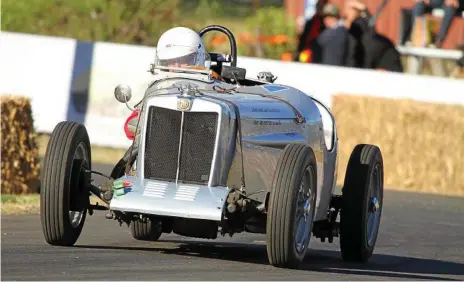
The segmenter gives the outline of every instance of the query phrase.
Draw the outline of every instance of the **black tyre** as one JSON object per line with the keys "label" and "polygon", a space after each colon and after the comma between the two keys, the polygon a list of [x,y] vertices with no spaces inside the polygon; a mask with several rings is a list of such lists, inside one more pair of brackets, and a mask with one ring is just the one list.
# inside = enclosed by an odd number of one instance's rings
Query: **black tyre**
{"label": "black tyre", "polygon": [[278,162],[272,185],[272,189],[270,194],[266,227],[267,241],[267,250],[268,260],[270,264],[277,267],[294,268],[298,268],[300,263],[304,258],[310,241],[317,195],[317,168],[314,153],[311,148],[304,145],[294,144],[286,146]]}
{"label": "black tyre", "polygon": [[342,191],[342,205],[340,213],[340,239],[341,251],[343,259],[347,261],[358,262],[365,262],[372,256],[377,238],[382,210],[383,200],[383,158],[380,150],[377,146],[365,144],[359,144],[354,149],[350,157],[347,168],[344,184]]}
{"label": "black tyre", "polygon": [[84,172],[84,168],[91,169],[91,158],[90,143],[87,131],[83,125],[74,122],[66,121],[58,124],[52,132],[47,148],[41,173],[41,183],[40,200],[41,210],[40,215],[43,232],[46,242],[52,245],[67,246],[74,245],[81,233],[84,224],[89,203],[89,196],[88,185],[90,181]]}
{"label": "black tyre", "polygon": [[162,231],[162,227],[161,222],[152,220],[148,220],[144,222],[138,220],[136,221],[131,222],[130,227],[133,238],[144,241],[157,241],[160,237],[163,232]]}

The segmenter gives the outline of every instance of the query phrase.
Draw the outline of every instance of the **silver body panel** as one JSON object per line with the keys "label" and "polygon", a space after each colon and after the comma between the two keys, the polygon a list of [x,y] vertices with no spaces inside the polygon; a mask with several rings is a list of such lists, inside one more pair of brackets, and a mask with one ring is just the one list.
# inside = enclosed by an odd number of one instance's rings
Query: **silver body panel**
{"label": "silver body panel", "polygon": [[209,187],[200,185],[184,184],[178,184],[160,181],[150,180],[145,180],[137,177],[127,176],[124,180],[134,181],[131,191],[122,196],[114,196],[111,202],[111,209],[120,211],[147,214],[155,214],[161,216],[167,216],[221,221],[222,215],[222,209],[228,190],[226,187]]}
{"label": "silver body panel", "polygon": [[[272,181],[281,152],[287,144],[293,143],[306,144],[313,149],[317,164],[317,198],[315,220],[321,220],[326,218],[336,180],[338,153],[337,139],[335,122],[329,109],[312,97],[292,87],[275,84],[266,84],[255,86],[243,86],[236,88],[236,92],[228,93],[219,93],[215,87],[219,86],[224,89],[231,89],[237,86],[210,79],[206,75],[173,73],[166,73],[147,89],[145,103],[141,114],[140,133],[138,140],[139,153],[137,159],[137,189],[111,202],[110,208],[114,210],[127,211],[138,211],[149,214],[192,217],[219,221],[224,205],[220,207],[219,199],[223,199],[232,187],[240,187],[242,158],[236,136],[237,132],[235,121],[237,117],[232,107],[227,103],[214,99],[215,96],[233,102],[239,109],[242,131],[243,159],[247,194],[253,194],[252,198],[264,202],[267,194],[271,189]],[[187,203],[172,198],[181,187],[181,183],[167,183],[166,198],[154,198],[143,194],[150,180],[146,180],[144,175],[145,127],[148,114],[146,110],[150,105],[177,110],[177,100],[181,93],[180,88],[190,85],[204,95],[190,97],[192,104],[190,112],[217,112],[219,117],[212,167],[207,186],[203,187],[201,196]],[[297,123],[293,109],[283,102],[265,95],[276,95],[291,103],[305,118],[305,123]],[[193,206],[198,205],[198,212]],[[260,94],[265,96],[254,95],[250,94]]]}

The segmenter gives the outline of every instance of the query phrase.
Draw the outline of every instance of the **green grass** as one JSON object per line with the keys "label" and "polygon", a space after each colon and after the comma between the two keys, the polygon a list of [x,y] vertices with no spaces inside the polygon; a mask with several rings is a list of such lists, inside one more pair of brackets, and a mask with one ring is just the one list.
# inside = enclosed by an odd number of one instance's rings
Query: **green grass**
{"label": "green grass", "polygon": [[40,194],[12,195],[14,194],[1,194],[1,215],[22,214],[35,214],[39,213],[40,209]]}
{"label": "green grass", "polygon": [[252,10],[246,5],[236,5],[226,4],[219,0],[85,0],[2,0],[2,30],[74,38],[86,41],[103,41],[147,45],[154,46],[162,33],[169,28],[180,25],[186,26],[195,29],[199,29],[208,24],[216,23],[221,24],[227,23],[231,26],[240,30],[243,18],[252,15]]}
{"label": "green grass", "polygon": [[[9,194],[1,194],[1,215],[9,215],[32,214],[38,214],[40,211],[40,194],[34,193],[36,194],[25,194],[21,195]],[[91,205],[97,203],[101,205],[107,206],[100,199],[93,195],[90,198]]]}
{"label": "green grass", "polygon": [[3,194],[5,195],[1,195],[1,200],[2,204],[31,204],[35,203],[40,199],[40,195],[38,194],[17,195],[9,194]]}
{"label": "green grass", "polygon": [[[241,4],[231,3],[226,0],[99,0],[2,0],[1,30],[7,31],[73,38],[84,41],[98,41],[155,46],[160,35],[169,28],[176,26],[184,26],[197,30],[212,24],[217,24],[226,26],[238,37],[240,33],[250,31],[255,33],[258,28],[263,35],[285,33],[294,38],[295,31],[294,20],[288,22],[282,19],[285,13],[282,5],[276,7],[272,5],[271,1],[260,0],[260,9],[254,10],[250,1]],[[293,46],[280,46],[277,51],[271,50],[276,46],[267,47],[261,56],[279,58],[282,48],[286,51]],[[238,50],[240,55],[254,55],[253,47],[241,46]],[[228,51],[228,44],[223,45],[216,52]],[[207,34],[205,40],[209,51],[212,47],[208,44],[211,34]]]}

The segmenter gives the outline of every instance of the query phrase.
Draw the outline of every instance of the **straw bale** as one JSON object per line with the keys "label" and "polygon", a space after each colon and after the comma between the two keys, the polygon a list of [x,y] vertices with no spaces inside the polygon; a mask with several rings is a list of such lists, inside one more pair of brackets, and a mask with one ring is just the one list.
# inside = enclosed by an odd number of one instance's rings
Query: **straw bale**
{"label": "straw bale", "polygon": [[383,152],[385,189],[412,191],[436,194],[464,196],[464,106],[437,104],[409,100],[391,99],[340,94],[333,97],[332,108],[337,121],[340,154],[338,172],[338,184],[343,184],[348,159],[355,145],[359,143],[369,143],[378,145]]}
{"label": "straw bale", "polygon": [[0,97],[1,111],[1,193],[22,194],[36,192],[39,185],[39,166],[38,151],[36,143],[36,139],[37,135],[34,131],[31,104],[28,98],[9,95],[3,95]]}

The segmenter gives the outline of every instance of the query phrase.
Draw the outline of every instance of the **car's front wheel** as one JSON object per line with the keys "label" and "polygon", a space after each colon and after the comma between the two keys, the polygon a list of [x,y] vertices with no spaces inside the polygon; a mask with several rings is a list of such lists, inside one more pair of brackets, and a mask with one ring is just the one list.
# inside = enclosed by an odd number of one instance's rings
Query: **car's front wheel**
{"label": "car's front wheel", "polygon": [[89,190],[90,178],[86,170],[91,170],[91,155],[89,138],[85,127],[81,124],[69,121],[65,121],[58,124],[52,133],[46,150],[41,178],[40,204],[41,208],[40,214],[43,231],[46,242],[52,245],[70,246],[76,242],[81,233],[85,221],[87,209],[89,204]]}
{"label": "car's front wheel", "polygon": [[309,244],[312,230],[315,209],[317,189],[317,168],[314,153],[310,147],[298,144],[292,144],[286,146],[278,162],[276,171],[269,200],[267,223],[266,231],[267,235],[267,251],[269,263],[275,267],[297,268],[304,258],[306,254]]}

